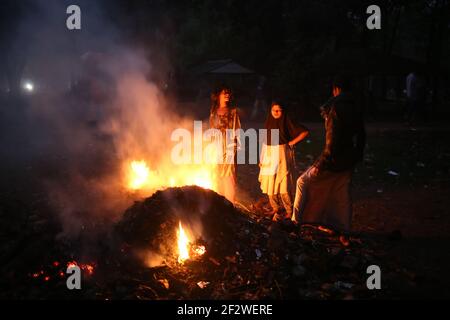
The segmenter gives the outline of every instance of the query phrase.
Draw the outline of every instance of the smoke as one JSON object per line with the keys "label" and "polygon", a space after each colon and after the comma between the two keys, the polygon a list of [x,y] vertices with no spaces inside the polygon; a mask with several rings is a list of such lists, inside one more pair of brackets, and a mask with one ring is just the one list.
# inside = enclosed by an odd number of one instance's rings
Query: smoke
{"label": "smoke", "polygon": [[[31,161],[58,217],[64,235],[76,237],[82,232],[108,226],[119,218],[121,214],[137,197],[124,187],[124,168],[128,161],[144,159],[152,165],[163,162],[167,164],[170,154],[170,135],[175,128],[192,126],[192,120],[180,118],[157,85],[151,81],[153,73],[161,74],[166,71],[152,65],[148,58],[150,50],[166,50],[150,45],[130,44],[126,38],[126,34],[109,19],[104,17],[105,5],[113,5],[112,2],[36,0],[29,2],[39,14],[24,15],[17,28],[17,41],[27,39],[29,45],[26,49],[27,62],[23,77],[34,81],[36,92],[27,96],[25,102],[21,102],[26,121],[20,131],[26,138],[26,159]],[[69,31],[65,26],[66,8],[70,3],[79,5],[82,12],[82,30]],[[8,139],[16,133],[10,131]],[[25,6],[23,10],[32,10]]]}

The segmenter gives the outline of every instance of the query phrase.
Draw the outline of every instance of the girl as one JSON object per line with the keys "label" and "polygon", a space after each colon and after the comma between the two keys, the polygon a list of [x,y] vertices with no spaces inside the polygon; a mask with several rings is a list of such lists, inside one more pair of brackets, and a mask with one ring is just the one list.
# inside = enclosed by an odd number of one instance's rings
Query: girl
{"label": "girl", "polygon": [[[210,114],[210,128],[214,128],[220,130],[221,134],[222,157],[221,161],[217,165],[216,177],[218,190],[218,193],[226,197],[231,202],[234,204],[235,200],[236,178],[236,152],[238,140],[235,134],[236,130],[241,128],[240,120],[237,111],[236,107],[232,107],[230,102],[232,98],[231,90],[226,87],[222,87],[216,92],[218,93],[212,95],[212,104]],[[232,136],[227,138],[227,130],[232,130]]]}
{"label": "girl", "polygon": [[292,199],[291,194],[293,190],[293,178],[292,174],[294,167],[294,156],[293,147],[307,136],[310,132],[303,126],[296,127],[291,121],[280,103],[274,100],[271,105],[271,109],[269,114],[265,123],[265,129],[267,129],[267,140],[263,145],[261,157],[259,181],[261,185],[262,192],[268,195],[270,204],[272,208],[273,220],[278,221],[282,219],[280,212],[283,206],[286,213],[285,219],[290,219],[292,215]]}

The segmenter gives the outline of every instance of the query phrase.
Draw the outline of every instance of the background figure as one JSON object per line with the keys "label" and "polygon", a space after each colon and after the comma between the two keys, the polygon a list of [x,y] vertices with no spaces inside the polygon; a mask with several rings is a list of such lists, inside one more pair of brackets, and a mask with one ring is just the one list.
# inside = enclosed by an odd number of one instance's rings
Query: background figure
{"label": "background figure", "polygon": [[406,92],[407,100],[405,120],[411,125],[417,122],[417,117],[419,114],[422,116],[422,120],[426,121],[427,114],[426,113],[426,102],[427,88],[425,76],[418,72],[411,72],[406,79]]}
{"label": "background figure", "polygon": [[251,119],[255,119],[261,115],[262,115],[266,114],[267,104],[265,95],[264,90],[264,88],[266,80],[264,76],[260,76],[258,84],[256,90],[255,100],[251,116]]}
{"label": "background figure", "polygon": [[[330,107],[324,109],[323,115],[325,119],[326,143],[321,155],[309,169],[298,178],[294,203],[294,213],[292,218],[294,222],[317,224],[323,225],[345,233],[350,231],[352,212],[352,200],[350,194],[350,187],[353,171],[356,163],[362,160],[365,141],[365,132],[363,120],[363,114],[360,107],[356,103],[349,91],[350,83],[348,79],[339,76],[333,83],[333,97]],[[348,240],[345,235],[341,235],[340,239],[343,244],[348,245]]]}
{"label": "background figure", "polygon": [[[272,102],[271,110],[266,120],[265,127],[268,131],[267,136],[267,140],[263,145],[261,157],[259,181],[261,185],[262,192],[268,195],[270,204],[272,208],[273,220],[280,220],[282,217],[280,210],[284,207],[287,219],[292,218],[292,198],[294,161],[294,153],[293,149],[296,144],[307,136],[309,132],[304,126],[294,126],[279,102]],[[271,130],[278,130],[278,136],[273,136]]]}
{"label": "background figure", "polygon": [[[212,101],[210,115],[210,128],[214,128],[221,131],[222,151],[222,161],[216,165],[217,169],[216,173],[216,177],[218,189],[218,193],[226,197],[230,202],[235,203],[236,175],[236,153],[238,145],[238,139],[235,133],[237,129],[241,129],[241,125],[238,113],[236,107],[232,106],[232,94],[230,89],[222,85],[211,97]],[[227,129],[233,129],[233,135],[227,139]]]}

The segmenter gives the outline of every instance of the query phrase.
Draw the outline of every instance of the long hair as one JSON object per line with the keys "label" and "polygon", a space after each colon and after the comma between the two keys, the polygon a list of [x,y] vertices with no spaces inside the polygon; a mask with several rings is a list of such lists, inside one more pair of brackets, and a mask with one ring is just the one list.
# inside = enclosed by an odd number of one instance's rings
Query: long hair
{"label": "long hair", "polygon": [[[288,111],[286,107],[284,102],[279,99],[273,99],[271,103],[268,112],[265,123],[265,128],[273,127],[272,126],[274,122],[276,122],[280,123],[284,126],[285,125],[288,118]],[[279,105],[282,110],[282,114],[279,120],[277,121],[272,115],[272,109],[274,105]]]}
{"label": "long hair", "polygon": [[211,94],[211,103],[210,114],[214,114],[219,107],[220,99],[220,94],[223,90],[227,91],[230,95],[229,106],[232,106],[234,102],[233,101],[233,96],[231,88],[225,85],[219,85]]}

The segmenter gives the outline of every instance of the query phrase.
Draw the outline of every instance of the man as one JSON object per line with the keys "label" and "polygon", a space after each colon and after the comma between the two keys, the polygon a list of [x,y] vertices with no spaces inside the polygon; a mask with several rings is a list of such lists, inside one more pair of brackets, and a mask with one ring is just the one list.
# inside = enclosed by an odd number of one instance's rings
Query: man
{"label": "man", "polygon": [[297,182],[292,221],[297,222],[322,225],[336,230],[341,233],[340,240],[345,246],[349,244],[347,234],[350,230],[352,214],[352,202],[350,194],[351,179],[355,165],[362,159],[365,142],[365,132],[362,112],[357,105],[350,92],[350,80],[344,77],[336,77],[333,83],[333,97],[322,108],[322,115],[325,119],[326,139],[325,146],[320,156],[311,167],[300,176]]}

